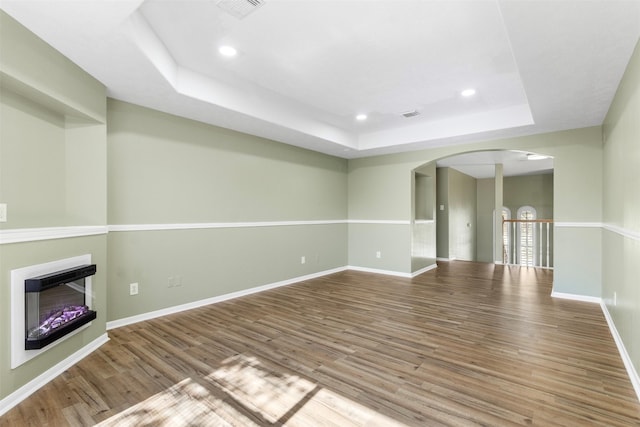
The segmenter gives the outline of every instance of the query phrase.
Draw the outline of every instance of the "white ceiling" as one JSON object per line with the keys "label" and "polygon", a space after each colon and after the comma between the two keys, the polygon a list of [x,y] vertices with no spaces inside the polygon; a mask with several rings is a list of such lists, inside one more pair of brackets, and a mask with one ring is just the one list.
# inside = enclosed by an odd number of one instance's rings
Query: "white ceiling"
{"label": "white ceiling", "polygon": [[[345,158],[351,158],[598,125],[602,122],[640,34],[640,1],[596,1],[492,0],[458,1],[401,0],[264,0],[264,4],[240,20],[218,7],[218,0],[96,0],[70,1],[0,0],[0,7],[107,86],[109,96],[181,116]],[[216,49],[225,43],[237,47],[239,54],[234,58],[221,58]],[[478,91],[474,97],[464,98],[459,93],[470,86]],[[422,114],[406,119],[400,113],[417,109]],[[366,113],[369,119],[362,123],[354,120],[357,113]]]}
{"label": "white ceiling", "polygon": [[491,178],[495,177],[495,164],[503,164],[503,177],[514,176],[540,174],[553,173],[553,158],[549,157],[537,159],[529,159],[527,154],[537,154],[528,152],[509,150],[495,150],[493,151],[481,151],[465,153],[441,159],[436,162],[437,167],[450,167],[468,175],[478,179]]}

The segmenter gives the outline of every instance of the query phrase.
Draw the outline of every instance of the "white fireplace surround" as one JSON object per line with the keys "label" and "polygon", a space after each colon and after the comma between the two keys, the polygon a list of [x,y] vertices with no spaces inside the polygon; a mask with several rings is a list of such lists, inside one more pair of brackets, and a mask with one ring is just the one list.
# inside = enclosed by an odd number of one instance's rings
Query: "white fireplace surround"
{"label": "white fireplace surround", "polygon": [[[12,270],[11,274],[11,369],[14,369],[62,342],[90,326],[90,322],[56,341],[39,350],[25,350],[25,279],[40,276],[75,267],[91,264],[91,254],[79,256]],[[91,310],[93,303],[93,298],[91,277],[85,277],[86,304]]]}

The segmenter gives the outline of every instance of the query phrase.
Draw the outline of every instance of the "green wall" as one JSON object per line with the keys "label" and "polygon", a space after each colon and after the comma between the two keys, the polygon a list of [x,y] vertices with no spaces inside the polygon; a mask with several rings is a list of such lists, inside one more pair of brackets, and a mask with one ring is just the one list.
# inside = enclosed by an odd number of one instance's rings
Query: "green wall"
{"label": "green wall", "polygon": [[537,219],[553,219],[553,174],[548,173],[545,174],[508,177],[504,177],[503,182],[503,204],[511,210],[513,217],[516,216],[518,208],[527,205],[534,207],[537,210]]}
{"label": "green wall", "polygon": [[[438,208],[437,217],[439,222],[437,226],[437,237],[438,257],[443,259],[476,261],[476,238],[477,230],[476,223],[477,213],[476,199],[477,189],[476,179],[453,168],[437,168],[438,186],[437,202]],[[440,210],[441,205],[444,209]]]}
{"label": "green wall", "polygon": [[604,155],[603,213],[605,228],[602,232],[603,256],[602,260],[603,276],[603,286],[602,297],[622,339],[636,370],[640,371],[640,335],[637,330],[640,322],[640,147],[640,41],[636,47],[603,125]]}
{"label": "green wall", "polygon": [[495,203],[495,178],[489,178],[485,179],[476,179],[477,189],[477,202],[476,207],[477,217],[476,222],[477,226],[476,243],[476,260],[480,262],[488,262],[492,263],[494,261],[493,244],[494,236],[493,232],[494,228],[494,219],[493,215]]}
{"label": "green wall", "polygon": [[436,202],[436,209],[437,257],[441,259],[449,259],[449,201],[449,176],[450,168],[437,168],[436,174],[437,178],[436,187],[437,187]]}
{"label": "green wall", "polygon": [[[97,226],[113,227],[108,236],[100,235],[0,245],[0,398],[3,398],[103,334],[109,321],[346,266],[411,273],[426,264],[416,260],[414,243],[433,249],[428,233],[416,227],[415,171],[443,157],[470,151],[505,149],[531,151],[554,156],[553,206],[556,223],[554,291],[604,298],[636,366],[640,361],[640,341],[633,329],[640,319],[640,307],[638,234],[640,227],[638,120],[640,60],[637,49],[605,122],[603,149],[601,127],[595,127],[358,159],[348,161],[176,117],[118,101],[107,101],[103,86],[1,12],[0,76],[2,80],[0,152],[0,201],[9,205],[9,221],[0,225],[0,232],[21,228]],[[9,272],[13,269],[90,252],[99,269],[94,282],[99,317],[91,327],[19,368],[9,369]],[[132,281],[140,283],[140,294],[129,297],[127,288]],[[52,160],[64,165],[54,171]],[[436,224],[440,226],[440,210],[436,210]],[[605,232],[597,225],[606,222]],[[78,158],[87,162],[78,167]]]}
{"label": "green wall", "polygon": [[414,214],[412,220],[411,272],[418,272],[426,268],[430,268],[436,265],[436,166],[435,162],[431,162],[414,170],[413,174],[414,178],[413,183],[413,210]]}
{"label": "green wall", "polygon": [[476,259],[476,179],[450,167],[449,176],[449,203],[448,207],[449,223],[449,258],[454,259],[472,261]]}
{"label": "green wall", "polygon": [[[110,226],[140,226],[131,231],[113,231],[109,233],[109,320],[116,320],[170,307],[345,266],[347,262],[347,161],[283,144],[196,122],[115,100],[108,100],[108,194],[109,222]],[[129,297],[129,283],[139,283],[140,294]],[[244,223],[283,222],[287,224],[245,227]],[[143,229],[161,223],[171,230],[153,231]],[[193,229],[182,229],[193,224],[205,224]],[[319,224],[295,224],[301,221],[313,221]],[[177,277],[181,286],[174,286]]]}
{"label": "green wall", "polygon": [[[107,305],[106,170],[106,94],[103,86],[0,10],[0,202],[8,204],[8,221],[0,224],[3,236],[20,229],[37,230],[54,227],[74,228],[85,226],[100,226],[106,231],[99,235],[0,244],[0,399],[4,398],[63,360],[105,334]],[[15,269],[77,256],[91,253],[93,263],[97,264],[97,273],[92,280],[94,294],[93,307],[99,315],[89,327],[15,369],[11,369],[10,342],[10,271]]]}
{"label": "green wall", "polygon": [[[358,261],[362,267],[376,268],[376,259],[366,258],[374,244],[383,253],[399,248],[411,248],[411,233],[409,221],[412,213],[411,178],[414,169],[426,163],[455,154],[473,151],[502,149],[531,151],[554,156],[554,218],[558,221],[556,233],[554,291],[599,297],[601,290],[601,268],[599,263],[592,263],[591,256],[601,259],[601,242],[593,236],[591,224],[602,222],[602,142],[600,126],[522,137],[488,141],[474,144],[450,146],[412,152],[349,160],[349,220],[360,219],[379,220],[367,227],[349,227],[349,259]],[[410,273],[411,264],[399,259],[384,266],[390,270]],[[389,236],[386,241],[373,241],[372,236]],[[384,223],[391,220],[407,221],[407,225]],[[438,208],[436,217],[439,222],[442,214]],[[584,277],[575,275],[577,271],[584,272]],[[574,251],[577,244],[581,252]],[[442,248],[437,250],[440,257]],[[442,224],[437,224],[439,232]]]}

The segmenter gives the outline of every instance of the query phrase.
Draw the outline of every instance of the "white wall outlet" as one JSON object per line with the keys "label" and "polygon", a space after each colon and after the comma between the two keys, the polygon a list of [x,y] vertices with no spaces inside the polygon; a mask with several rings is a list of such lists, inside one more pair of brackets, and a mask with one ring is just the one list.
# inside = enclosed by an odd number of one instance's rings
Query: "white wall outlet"
{"label": "white wall outlet", "polygon": [[376,254],[376,258],[380,259],[381,257],[381,251],[377,251]]}
{"label": "white wall outlet", "polygon": [[137,283],[131,283],[129,286],[130,291],[130,295],[137,295],[139,291],[139,284]]}
{"label": "white wall outlet", "polygon": [[444,211],[445,207],[442,203],[440,206],[439,204],[439,207],[440,211]]}
{"label": "white wall outlet", "polygon": [[7,222],[7,204],[5,203],[0,203],[0,222]]}
{"label": "white wall outlet", "polygon": [[305,256],[301,256],[301,264],[305,264],[306,262],[306,258]]}

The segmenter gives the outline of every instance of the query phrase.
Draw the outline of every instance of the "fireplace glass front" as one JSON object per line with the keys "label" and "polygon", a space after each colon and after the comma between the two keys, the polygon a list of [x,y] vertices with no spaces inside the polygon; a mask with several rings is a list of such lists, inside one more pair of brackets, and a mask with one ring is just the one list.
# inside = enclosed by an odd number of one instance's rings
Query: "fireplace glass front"
{"label": "fireplace glass front", "polygon": [[93,264],[73,268],[25,280],[25,349],[29,350],[42,348],[96,318],[96,312],[87,307],[86,278],[95,274],[97,265]]}

